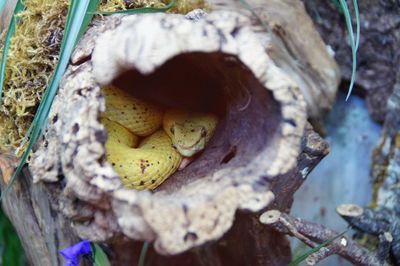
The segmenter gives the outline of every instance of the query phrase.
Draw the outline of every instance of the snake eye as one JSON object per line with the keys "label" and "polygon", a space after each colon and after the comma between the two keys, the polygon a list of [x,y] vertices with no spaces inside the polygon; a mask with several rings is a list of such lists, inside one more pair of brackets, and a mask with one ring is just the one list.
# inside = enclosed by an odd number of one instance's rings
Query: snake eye
{"label": "snake eye", "polygon": [[206,137],[206,135],[207,133],[205,128],[201,128],[201,137]]}
{"label": "snake eye", "polygon": [[175,131],[174,129],[174,126],[171,126],[170,131],[173,135]]}

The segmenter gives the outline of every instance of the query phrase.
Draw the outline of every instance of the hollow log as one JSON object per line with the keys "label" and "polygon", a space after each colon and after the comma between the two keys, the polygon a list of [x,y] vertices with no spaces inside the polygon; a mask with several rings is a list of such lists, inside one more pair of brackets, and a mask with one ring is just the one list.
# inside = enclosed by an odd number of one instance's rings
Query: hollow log
{"label": "hollow log", "polygon": [[[31,166],[35,181],[60,181],[57,172],[60,168],[64,177],[65,187],[59,197],[68,207],[61,210],[72,220],[79,235],[93,241],[110,241],[125,236],[135,239],[153,241],[158,252],[166,254],[176,254],[221,236],[231,227],[236,209],[256,211],[265,207],[275,198],[269,187],[273,178],[290,170],[295,165],[306,116],[304,103],[295,83],[286,77],[269,58],[255,36],[246,25],[248,21],[245,17],[229,12],[214,12],[201,21],[193,22],[182,16],[161,14],[130,16],[112,16],[106,29],[99,27],[102,32],[96,38],[90,59],[72,58],[73,65],[68,70],[62,84],[51,115],[49,130],[42,145],[35,154]],[[138,97],[166,106],[184,108],[199,111],[212,111],[220,115],[220,120],[214,137],[201,155],[185,169],[174,174],[152,193],[125,189],[116,173],[106,159],[104,145],[107,132],[97,119],[104,108],[104,99],[100,92],[100,87],[111,83]],[[150,23],[155,35],[142,33],[142,29],[148,28]],[[169,42],[168,47],[163,43],[162,38]],[[145,50],[139,47],[153,47]],[[156,50],[158,57],[152,56]]]}
{"label": "hollow log", "polygon": [[[52,218],[54,222],[62,221],[60,230],[65,227],[67,231],[56,233],[66,240],[53,246],[42,246],[43,252],[51,252],[49,265],[58,265],[57,249],[73,244],[77,236],[94,241],[107,242],[115,254],[113,258],[120,266],[135,259],[119,251],[141,246],[136,240],[154,242],[152,265],[162,264],[181,265],[188,261],[196,261],[197,265],[204,265],[204,258],[213,258],[213,265],[266,265],[282,265],[290,260],[289,245],[284,237],[261,226],[254,215],[271,204],[276,208],[286,212],[290,207],[293,194],[308,173],[327,152],[327,146],[309,127],[304,131],[307,116],[305,103],[300,90],[308,83],[316,91],[330,89],[327,104],[319,105],[316,110],[328,110],[338,82],[337,68],[322,43],[316,36],[309,19],[305,18],[311,38],[317,38],[313,53],[305,58],[303,64],[311,69],[290,70],[293,63],[308,52],[291,53],[299,46],[310,52],[313,48],[306,44],[298,44],[300,37],[288,28],[279,32],[287,32],[291,48],[279,49],[285,36],[270,35],[252,20],[250,15],[223,11],[217,8],[210,14],[192,13],[186,16],[159,14],[155,15],[115,16],[97,22],[80,43],[72,59],[54,104],[47,129],[33,156],[30,166],[34,184],[28,186],[45,188],[53,206],[41,202],[40,207],[45,214],[53,207],[58,216]],[[153,193],[128,190],[123,187],[119,178],[105,158],[104,143],[108,134],[97,118],[104,109],[104,100],[99,86],[114,84],[137,96],[174,107],[178,98],[183,96],[183,107],[201,110],[207,107],[218,113],[222,118],[214,138],[202,155],[187,168],[173,175]],[[326,66],[331,72],[323,76],[322,81],[316,78],[321,72],[310,58],[326,61]],[[35,254],[28,256],[33,265],[44,265],[44,258],[40,258],[27,244],[26,250]],[[23,233],[24,224],[13,219],[19,233],[29,243],[28,233]],[[302,15],[306,16],[303,6],[296,1],[285,1],[286,6],[294,2]],[[10,200],[3,203],[9,216],[14,202]],[[246,242],[238,243],[244,232],[249,232]],[[175,257],[162,257],[154,252],[171,255],[186,252]],[[43,238],[48,237],[46,227],[42,227]],[[287,25],[282,20],[271,24]],[[158,51],[158,57],[151,56],[154,50]],[[39,225],[46,221],[36,217]],[[294,80],[287,75],[296,72]],[[153,34],[142,29],[154,29]],[[244,251],[252,255],[246,258]],[[204,244],[211,241],[217,244]]]}

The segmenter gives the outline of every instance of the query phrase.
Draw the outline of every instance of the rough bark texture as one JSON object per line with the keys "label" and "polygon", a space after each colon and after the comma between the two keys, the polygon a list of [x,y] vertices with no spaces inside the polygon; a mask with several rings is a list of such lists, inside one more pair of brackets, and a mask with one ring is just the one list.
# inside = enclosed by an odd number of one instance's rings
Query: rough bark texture
{"label": "rough bark texture", "polygon": [[[396,82],[396,74],[400,68],[400,51],[399,47],[400,39],[400,2],[387,0],[363,0],[358,2],[360,11],[361,28],[360,43],[357,56],[357,79],[356,84],[361,93],[365,93],[369,111],[373,119],[382,122],[385,118],[387,107],[387,101],[393,91],[394,86]],[[335,57],[341,68],[344,79],[350,80],[352,59],[348,38],[344,17],[340,11],[329,1],[303,0],[307,8],[324,40],[335,51]]]}
{"label": "rough bark texture", "polygon": [[385,207],[390,209],[395,212],[398,217],[400,217],[400,208],[399,204],[400,198],[400,189],[398,185],[400,182],[400,72],[399,72],[394,90],[388,101],[387,108],[387,113],[381,138],[374,152],[373,160],[372,173],[373,180],[375,184],[375,190],[374,201],[376,206]]}

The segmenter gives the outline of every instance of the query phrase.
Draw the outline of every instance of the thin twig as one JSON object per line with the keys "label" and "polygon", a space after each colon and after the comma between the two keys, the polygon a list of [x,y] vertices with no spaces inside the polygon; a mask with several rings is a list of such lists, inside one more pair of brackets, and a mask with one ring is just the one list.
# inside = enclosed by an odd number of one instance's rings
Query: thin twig
{"label": "thin twig", "polygon": [[[266,212],[260,216],[260,222],[267,225],[280,232],[286,234],[290,234],[301,240],[306,244],[313,247],[330,239],[340,234],[321,225],[290,216],[277,210],[272,210]],[[327,257],[336,254],[346,259],[350,262],[356,265],[389,265],[385,262],[382,264],[379,260],[376,254],[360,246],[354,241],[343,236],[338,239],[331,242],[325,249],[321,249],[308,259],[311,263],[318,262]]]}

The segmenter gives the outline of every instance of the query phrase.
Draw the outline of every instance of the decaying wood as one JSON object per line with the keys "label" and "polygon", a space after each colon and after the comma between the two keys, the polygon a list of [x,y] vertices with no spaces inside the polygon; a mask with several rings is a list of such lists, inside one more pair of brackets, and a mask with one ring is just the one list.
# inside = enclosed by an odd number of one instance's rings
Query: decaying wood
{"label": "decaying wood", "polygon": [[[373,119],[382,122],[385,118],[388,97],[392,94],[396,81],[396,73],[398,73],[400,68],[400,51],[399,47],[400,39],[400,5],[399,1],[363,0],[358,2],[360,12],[361,28],[360,43],[357,55],[357,77],[356,84],[360,92],[366,95],[369,112]],[[348,33],[346,28],[345,19],[341,11],[330,1],[303,0],[318,29],[326,43],[330,45],[335,54],[335,58],[339,63],[344,78],[350,81],[352,60],[351,49],[348,41]],[[353,25],[355,25],[355,17],[352,7],[351,9],[353,16]]]}
{"label": "decaying wood", "polygon": [[[244,16],[230,12],[213,12],[194,23],[183,16],[162,14],[109,17],[107,26],[94,29],[88,36],[94,36],[98,32],[91,52],[88,37],[81,44],[85,46],[71,58],[75,65],[69,68],[61,87],[52,112],[46,142],[35,154],[32,165],[35,180],[51,181],[58,180],[57,171],[61,169],[67,185],[59,196],[66,205],[61,211],[74,222],[75,228],[81,237],[95,241],[112,241],[124,235],[134,239],[154,241],[157,251],[166,254],[175,254],[222,236],[231,227],[236,209],[256,211],[267,206],[275,197],[270,190],[271,181],[277,176],[284,174],[295,166],[306,117],[305,105],[295,83],[280,70],[267,55],[258,39],[248,26],[251,22]],[[200,157],[183,170],[174,174],[153,193],[124,189],[120,180],[105,157],[106,131],[98,120],[100,112],[104,111],[104,102],[99,85],[106,85],[111,83],[141,97],[173,107],[175,99],[180,99],[180,107],[201,110],[206,107],[222,116],[213,139]],[[81,60],[90,55],[90,61]],[[157,51],[157,57],[153,56],[153,51]],[[146,50],[140,47],[153,47]]]}

